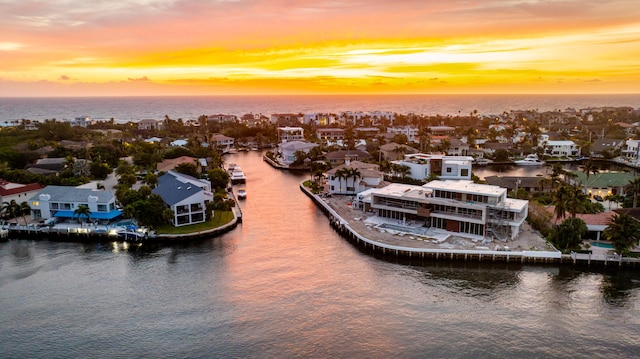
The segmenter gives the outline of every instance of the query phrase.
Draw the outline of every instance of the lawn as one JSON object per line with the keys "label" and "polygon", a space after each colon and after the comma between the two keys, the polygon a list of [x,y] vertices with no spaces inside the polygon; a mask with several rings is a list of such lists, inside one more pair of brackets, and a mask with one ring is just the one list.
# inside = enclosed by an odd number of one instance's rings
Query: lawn
{"label": "lawn", "polygon": [[178,227],[167,224],[162,225],[157,227],[156,230],[158,234],[185,234],[204,231],[216,228],[228,223],[233,219],[233,211],[222,211],[216,210],[211,220],[203,223],[196,224]]}

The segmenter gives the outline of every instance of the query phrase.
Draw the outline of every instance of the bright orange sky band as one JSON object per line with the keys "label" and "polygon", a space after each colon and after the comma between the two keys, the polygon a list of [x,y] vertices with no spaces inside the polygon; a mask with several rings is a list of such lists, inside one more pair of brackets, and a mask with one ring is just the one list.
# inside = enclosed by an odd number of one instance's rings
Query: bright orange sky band
{"label": "bright orange sky band", "polygon": [[640,6],[636,0],[589,1],[495,0],[397,0],[349,1],[187,0],[93,1],[75,0],[0,0],[0,96],[107,96],[162,95],[346,94],[497,93],[640,93]]}

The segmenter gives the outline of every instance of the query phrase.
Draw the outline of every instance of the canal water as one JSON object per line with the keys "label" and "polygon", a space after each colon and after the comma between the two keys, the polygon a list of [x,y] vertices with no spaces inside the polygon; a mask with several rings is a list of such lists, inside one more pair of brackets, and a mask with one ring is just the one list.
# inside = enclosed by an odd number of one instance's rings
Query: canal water
{"label": "canal water", "polygon": [[592,271],[565,266],[537,266],[497,263],[405,262],[368,255],[344,240],[330,228],[327,218],[297,187],[308,175],[277,171],[263,162],[258,152],[247,152],[224,158],[240,165],[247,176],[247,199],[240,202],[244,217],[238,228],[220,237],[170,245],[126,245],[122,243],[83,244],[13,239],[0,244],[0,358],[76,357],[283,358],[308,357],[329,358],[406,358],[585,357],[637,357],[640,349],[640,274],[626,270]]}

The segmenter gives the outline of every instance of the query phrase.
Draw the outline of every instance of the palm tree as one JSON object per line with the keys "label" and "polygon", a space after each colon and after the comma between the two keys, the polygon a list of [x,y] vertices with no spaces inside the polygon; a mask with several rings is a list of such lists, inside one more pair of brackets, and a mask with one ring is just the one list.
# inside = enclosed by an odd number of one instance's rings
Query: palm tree
{"label": "palm tree", "polygon": [[76,210],[74,210],[73,214],[78,217],[78,220],[82,219],[80,218],[82,217],[86,217],[87,221],[90,219],[91,213],[91,212],[88,206],[84,205],[80,205]]}
{"label": "palm tree", "polygon": [[589,160],[585,162],[583,166],[583,170],[586,176],[586,185],[589,186],[589,178],[591,174],[597,174],[599,173],[599,169],[593,162],[591,158],[589,158]]}
{"label": "palm tree", "polygon": [[334,174],[334,176],[338,178],[339,182],[339,193],[341,193],[342,192],[341,181],[344,177],[345,181],[345,186],[348,172],[348,169],[346,168],[341,168],[343,169],[338,169]]}
{"label": "palm tree", "polygon": [[640,177],[636,177],[634,180],[629,182],[625,187],[625,192],[627,193],[631,193],[633,196],[633,202],[632,207],[636,209],[638,202],[638,196],[640,193]]}
{"label": "palm tree", "polygon": [[580,187],[574,186],[573,187],[569,186],[564,186],[568,188],[568,193],[569,195],[566,201],[567,210],[570,212],[572,218],[575,218],[577,213],[584,213],[585,209],[585,205],[584,204],[587,199],[586,195],[585,195]]}
{"label": "palm tree", "polygon": [[554,213],[555,217],[555,224],[559,218],[565,218],[565,214],[567,210],[567,201],[570,195],[569,191],[568,186],[560,186],[555,192],[553,196],[554,201],[555,205]]}
{"label": "palm tree", "polygon": [[31,213],[31,208],[29,204],[25,201],[25,202],[20,203],[17,208],[18,212],[22,217],[26,227],[27,224],[26,215]]}
{"label": "palm tree", "polygon": [[639,243],[640,237],[640,222],[628,214],[619,214],[607,220],[607,226],[604,232],[604,236],[606,239],[611,241],[618,253],[624,253],[628,251],[628,249]]}
{"label": "palm tree", "polygon": [[347,179],[353,177],[353,186],[355,192],[356,186],[356,182],[358,178],[361,178],[361,172],[356,168],[349,168],[351,169],[347,169],[346,178],[346,182],[349,180]]}
{"label": "palm tree", "polygon": [[20,212],[20,205],[14,200],[12,200],[8,202],[3,202],[1,208],[0,206],[0,211],[1,211],[9,218],[15,218]]}

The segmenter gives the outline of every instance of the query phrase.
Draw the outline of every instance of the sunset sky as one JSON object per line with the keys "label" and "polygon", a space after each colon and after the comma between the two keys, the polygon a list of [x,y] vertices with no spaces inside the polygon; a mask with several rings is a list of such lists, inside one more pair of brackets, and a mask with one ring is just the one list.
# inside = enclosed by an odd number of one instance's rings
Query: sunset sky
{"label": "sunset sky", "polygon": [[269,0],[117,0],[102,1],[69,0],[0,0],[0,96],[208,95],[358,93],[640,93],[640,3],[636,0],[579,0],[555,1],[533,0],[376,0],[369,1]]}

